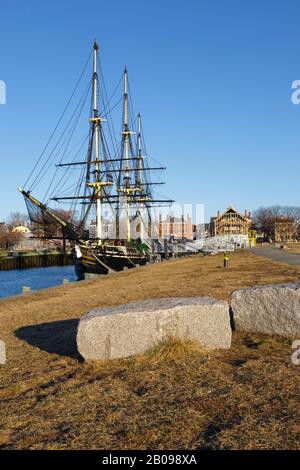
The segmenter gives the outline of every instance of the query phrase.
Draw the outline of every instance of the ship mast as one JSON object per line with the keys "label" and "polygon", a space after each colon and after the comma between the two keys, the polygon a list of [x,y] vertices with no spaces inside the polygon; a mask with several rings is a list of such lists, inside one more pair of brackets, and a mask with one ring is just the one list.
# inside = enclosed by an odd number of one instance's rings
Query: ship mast
{"label": "ship mast", "polygon": [[124,116],[124,123],[123,136],[124,140],[125,160],[125,168],[124,187],[124,191],[126,199],[126,233],[127,241],[130,241],[131,237],[130,228],[130,206],[128,197],[130,193],[130,188],[129,165],[129,147],[130,131],[128,127],[128,104],[127,81],[128,79],[127,74],[127,70],[125,66],[124,73],[124,110],[123,108]]}
{"label": "ship mast", "polygon": [[[139,112],[138,115],[138,132],[137,141],[138,153],[139,175],[139,182],[140,190],[142,193],[143,181],[143,161],[141,143],[141,116]],[[142,202],[140,205],[140,220],[141,218],[140,227],[140,238],[142,239],[144,235],[144,206]]]}
{"label": "ship mast", "polygon": [[[126,234],[121,236],[129,241],[132,237],[130,224],[131,206],[139,207],[142,220],[146,209],[149,215],[149,208],[158,206],[155,204],[172,204],[173,200],[153,198],[151,190],[143,189],[162,182],[147,182],[146,172],[153,171],[165,170],[165,167],[150,167],[145,164],[142,152],[141,115],[138,115],[138,133],[136,145],[132,145],[131,134],[136,134],[129,129],[129,113],[128,76],[126,66],[124,70],[123,108],[122,149],[120,155],[111,156],[101,123],[106,120],[101,117],[99,98],[99,84],[97,68],[99,47],[96,40],[93,45],[92,107],[90,119],[89,146],[86,160],[80,161],[76,160],[77,154],[71,162],[63,161],[63,155],[56,167],[64,167],[69,168],[85,166],[86,171],[81,171],[75,194],[61,194],[66,173],[59,181],[55,180],[56,170],[46,194],[52,189],[49,199],[58,202],[81,201],[80,203],[88,206],[86,211],[82,210],[83,216],[79,225],[67,223],[54,211],[48,207],[48,201],[44,203],[32,197],[30,193],[33,186],[39,183],[45,165],[37,170],[38,172],[29,190],[19,189],[26,201],[31,220],[36,221],[34,211],[61,226],[66,230],[71,240],[89,238],[84,228],[87,216],[92,205],[96,206],[96,225],[95,242],[101,245],[103,241],[103,232],[102,221],[103,204],[109,204],[111,208],[115,208],[116,214],[116,236],[119,240],[119,225],[120,201],[123,197],[126,207]],[[105,188],[109,186],[116,186],[116,195]],[[141,238],[144,230],[142,222],[140,233]],[[51,158],[51,153],[46,162]],[[66,128],[60,138],[64,135]]]}
{"label": "ship mast", "polygon": [[104,119],[101,119],[98,107],[97,90],[98,81],[97,66],[97,57],[99,46],[95,40],[93,47],[94,51],[93,60],[93,115],[90,120],[93,126],[94,138],[94,146],[95,158],[94,162],[95,166],[95,181],[87,183],[88,185],[93,187],[95,191],[96,207],[96,237],[101,244],[102,236],[102,187],[112,184],[108,181],[101,181],[101,161],[99,157],[99,140],[101,129],[101,124]]}

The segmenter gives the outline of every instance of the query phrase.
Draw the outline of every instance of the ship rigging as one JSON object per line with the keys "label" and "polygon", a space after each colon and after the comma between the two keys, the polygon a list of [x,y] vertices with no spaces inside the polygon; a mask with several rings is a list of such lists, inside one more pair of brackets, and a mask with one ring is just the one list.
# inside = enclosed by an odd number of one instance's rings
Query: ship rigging
{"label": "ship rigging", "polygon": [[[153,181],[151,176],[166,169],[162,166],[149,166],[145,147],[141,117],[140,113],[134,118],[126,66],[122,78],[123,86],[122,95],[115,105],[111,103],[121,80],[109,100],[108,98],[99,57],[99,46],[95,40],[92,51],[93,61],[92,77],[88,82],[70,118],[60,134],[58,140],[54,140],[78,89],[88,65],[90,58],[84,68],[58,123],[23,188],[18,188],[24,197],[31,221],[42,228],[42,237],[55,238],[53,227],[60,227],[63,237],[69,240],[73,247],[76,271],[79,278],[85,277],[87,273],[98,274],[106,274],[111,270],[121,270],[125,267],[131,268],[158,259],[156,236],[153,223],[153,208],[172,204],[172,200],[162,197],[154,197],[153,186],[164,184],[161,180]],[[89,133],[70,151],[71,144],[83,113],[84,105],[91,96],[91,105],[89,115]],[[121,137],[119,145],[116,136],[112,116],[118,106],[122,104],[122,116]],[[34,197],[32,193],[48,179],[48,184],[44,198],[40,200]],[[67,204],[67,210],[61,210],[61,204]],[[70,161],[65,161],[70,154],[74,155]],[[48,176],[52,166],[55,174]],[[87,151],[85,158],[81,158],[86,147]],[[74,178],[74,170],[78,171]]]}

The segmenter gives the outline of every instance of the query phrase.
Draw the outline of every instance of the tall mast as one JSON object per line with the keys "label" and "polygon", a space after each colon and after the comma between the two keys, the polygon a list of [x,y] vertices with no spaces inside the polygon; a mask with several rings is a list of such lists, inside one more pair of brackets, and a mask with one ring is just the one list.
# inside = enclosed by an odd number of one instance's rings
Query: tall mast
{"label": "tall mast", "polygon": [[[143,161],[141,143],[141,116],[139,112],[138,115],[138,136],[137,141],[138,153],[139,175],[139,181],[140,193],[142,196],[143,176]],[[141,220],[140,225],[140,238],[142,239],[144,235],[144,205],[141,201],[140,208],[140,216]]]}
{"label": "tall mast", "polygon": [[99,46],[95,40],[93,47],[94,51],[93,60],[93,114],[90,120],[93,126],[94,144],[94,148],[95,156],[94,154],[95,174],[95,181],[87,183],[88,185],[93,187],[95,191],[96,207],[96,237],[101,244],[102,234],[102,187],[107,186],[113,183],[109,181],[101,181],[101,167],[100,169],[101,161],[99,151],[99,139],[101,131],[101,124],[104,119],[101,119],[98,107],[98,92],[97,87],[98,83],[97,64],[97,57]]}
{"label": "tall mast", "polygon": [[124,73],[124,133],[125,154],[126,166],[126,178],[130,177],[129,176],[129,167],[128,163],[129,153],[129,142],[128,121],[128,104],[127,83],[127,70],[125,66]]}
{"label": "tall mast", "polygon": [[128,79],[127,74],[127,70],[125,66],[124,73],[124,126],[123,133],[124,139],[125,161],[125,167],[124,190],[126,197],[126,225],[127,231],[126,235],[127,237],[127,241],[130,241],[131,237],[130,228],[130,205],[128,199],[130,192],[129,166],[129,144],[130,132],[128,126],[128,104],[127,81]]}
{"label": "tall mast", "polygon": [[[66,226],[66,222],[47,206],[31,196],[29,191],[20,190],[26,200],[64,228],[68,228],[69,237],[73,240],[78,239],[79,235],[84,239],[86,235],[82,230],[89,214],[89,210],[96,205],[96,239],[99,244],[103,243],[102,206],[108,204],[112,208],[116,207],[116,234],[119,239],[119,226],[120,204],[122,194],[126,205],[126,233],[121,237],[131,241],[131,229],[130,224],[131,206],[140,208],[140,214],[148,210],[148,224],[150,219],[149,208],[154,207],[158,203],[171,203],[175,201],[162,199],[153,199],[151,191],[142,188],[156,184],[164,184],[160,182],[153,183],[144,176],[144,172],[162,170],[166,167],[157,167],[151,168],[144,164],[142,153],[141,117],[138,114],[138,139],[134,146],[130,134],[136,134],[129,129],[128,77],[126,66],[124,70],[123,124],[121,150],[119,154],[111,158],[109,148],[105,138],[102,126],[102,122],[107,120],[101,117],[101,100],[99,104],[99,85],[97,69],[99,47],[96,40],[93,45],[92,105],[90,120],[90,127],[88,151],[87,158],[83,161],[75,161],[76,154],[72,162],[67,163],[61,159],[56,167],[65,167],[82,166],[86,168],[85,177],[82,169],[75,195],[66,195],[58,197],[54,193],[58,186],[61,193],[60,181],[48,199],[58,201],[80,201],[88,206],[86,211],[82,211],[84,216],[76,229]],[[106,190],[106,186],[116,186],[116,194]],[[33,182],[32,187],[40,176],[42,169],[38,174]],[[140,234],[144,229],[142,224]],[[85,180],[85,187],[81,186]],[[82,189],[83,194],[78,193]],[[115,164],[120,161],[120,165]]]}
{"label": "tall mast", "polygon": [[94,117],[97,117],[98,110],[97,101],[97,54],[99,49],[99,45],[98,45],[95,40],[93,47],[94,51],[93,60],[93,93],[94,113]]}
{"label": "tall mast", "polygon": [[96,182],[99,185],[95,185],[96,195],[96,236],[100,241],[102,237],[102,203],[101,199],[102,193],[102,189],[100,183],[100,174],[99,151],[99,128],[101,124],[101,120],[99,114],[97,99],[97,83],[98,79],[97,74],[97,55],[99,47],[95,40],[93,48],[94,48],[93,67],[93,119],[94,124],[95,146],[95,170]]}

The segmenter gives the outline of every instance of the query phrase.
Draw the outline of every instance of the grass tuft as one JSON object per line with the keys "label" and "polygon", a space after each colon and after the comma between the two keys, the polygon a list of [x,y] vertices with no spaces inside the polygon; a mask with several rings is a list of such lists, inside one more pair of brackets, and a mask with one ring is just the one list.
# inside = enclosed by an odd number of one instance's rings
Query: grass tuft
{"label": "grass tuft", "polygon": [[197,355],[207,355],[207,352],[202,348],[200,344],[194,341],[190,341],[183,340],[179,338],[169,336],[164,339],[152,347],[147,350],[142,357],[143,359],[153,363],[158,363],[164,361],[179,361],[187,357]]}

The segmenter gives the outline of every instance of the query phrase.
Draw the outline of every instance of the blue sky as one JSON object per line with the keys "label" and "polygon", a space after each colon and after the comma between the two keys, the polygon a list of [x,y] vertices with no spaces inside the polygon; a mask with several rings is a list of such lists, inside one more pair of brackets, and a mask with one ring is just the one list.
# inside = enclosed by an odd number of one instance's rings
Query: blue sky
{"label": "blue sky", "polygon": [[0,156],[1,160],[0,219],[4,219],[11,211],[19,210],[25,212],[25,205],[15,188],[24,183],[56,122],[75,84],[95,37],[101,45],[101,60],[108,90],[112,91],[126,64],[129,71],[135,109],[142,112],[148,153],[168,167],[165,177],[167,183],[161,192],[181,203],[205,203],[206,219],[232,204],[239,210],[253,209],[263,205],[280,204],[299,205],[299,185],[300,107],[291,103],[291,83],[300,78],[300,32],[299,23],[300,5],[297,0],[253,0],[249,2],[237,0],[136,1],[75,1],[0,0],[0,79],[5,81],[7,88],[7,104],[0,106]]}

